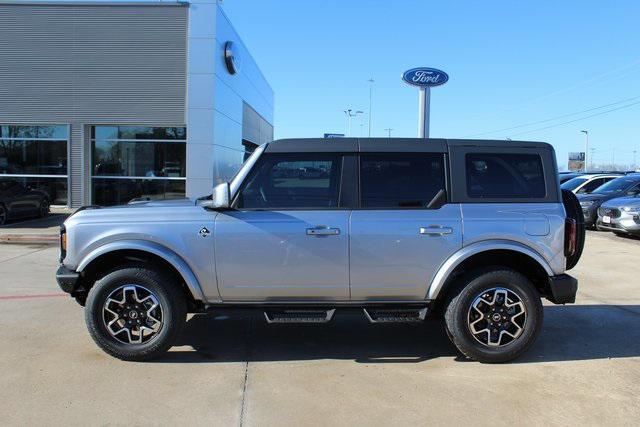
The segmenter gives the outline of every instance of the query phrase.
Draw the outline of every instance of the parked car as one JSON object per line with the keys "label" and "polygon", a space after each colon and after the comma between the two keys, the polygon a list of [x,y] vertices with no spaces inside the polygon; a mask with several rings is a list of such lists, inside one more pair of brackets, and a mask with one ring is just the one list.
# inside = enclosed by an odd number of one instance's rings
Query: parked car
{"label": "parked car", "polygon": [[0,180],[0,225],[4,225],[8,220],[33,217],[43,217],[49,214],[50,207],[50,203],[47,193],[26,187],[17,180]]}
{"label": "parked car", "polygon": [[585,172],[563,172],[558,174],[560,184],[562,184],[576,177],[578,177],[585,174]]}
{"label": "parked car", "polygon": [[[542,327],[542,297],[556,304],[574,303],[578,281],[564,272],[577,264],[585,239],[579,203],[573,193],[559,190],[554,149],[545,143],[488,141],[350,138],[337,140],[281,140],[258,147],[232,181],[215,186],[211,199],[135,203],[124,207],[82,209],[67,219],[61,229],[61,264],[56,275],[59,286],[85,307],[86,324],[93,339],[105,352],[124,360],[146,360],[163,354],[181,333],[187,313],[246,308],[263,309],[267,323],[327,323],[338,310],[361,310],[370,322],[419,322],[430,312],[443,315],[448,337],[466,357],[484,362],[502,362],[514,359],[530,348]],[[272,177],[308,163],[321,164],[328,177],[311,181],[300,174],[285,180]]]}
{"label": "parked car", "polygon": [[577,196],[583,211],[584,219],[586,226],[594,229],[598,215],[597,211],[603,202],[624,196],[634,196],[640,194],[640,174],[630,174],[612,180],[597,188],[590,194],[581,194]]}
{"label": "parked car", "polygon": [[640,197],[636,195],[632,197],[627,197],[617,198],[604,202],[598,210],[598,216],[596,226],[598,230],[606,231],[610,231],[618,235],[629,235],[640,236]]}
{"label": "parked car", "polygon": [[622,176],[622,174],[588,174],[586,175],[580,175],[562,183],[561,188],[574,192],[576,194],[589,194],[602,185],[612,180]]}

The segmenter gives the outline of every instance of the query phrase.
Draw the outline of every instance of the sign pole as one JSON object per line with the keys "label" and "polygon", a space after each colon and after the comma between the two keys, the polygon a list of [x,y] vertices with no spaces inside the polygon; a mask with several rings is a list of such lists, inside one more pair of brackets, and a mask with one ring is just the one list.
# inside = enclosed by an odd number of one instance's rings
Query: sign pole
{"label": "sign pole", "polygon": [[443,71],[437,69],[424,67],[420,67],[405,71],[402,75],[402,80],[408,84],[419,88],[418,134],[420,139],[428,139],[430,131],[430,93],[431,87],[443,85],[449,80],[449,76]]}
{"label": "sign pole", "polygon": [[418,130],[419,138],[429,139],[430,105],[430,87],[420,87],[419,92],[419,107]]}

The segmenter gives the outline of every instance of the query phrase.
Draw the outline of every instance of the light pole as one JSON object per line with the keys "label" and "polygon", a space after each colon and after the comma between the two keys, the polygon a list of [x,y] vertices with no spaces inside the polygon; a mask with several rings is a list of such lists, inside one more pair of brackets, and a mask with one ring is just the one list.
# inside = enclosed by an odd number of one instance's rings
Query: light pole
{"label": "light pole", "polygon": [[633,167],[632,167],[635,172],[636,166],[636,156],[637,150],[633,150]]}
{"label": "light pole", "polygon": [[391,128],[386,128],[383,130],[387,131],[388,135],[389,140],[391,137],[391,132],[395,129]]}
{"label": "light pole", "polygon": [[368,125],[368,137],[371,137],[371,124],[372,104],[372,91],[373,83],[376,81],[372,78],[371,78],[366,81],[369,83],[369,104]]}
{"label": "light pole", "polygon": [[359,114],[363,114],[363,111],[357,110],[359,111],[353,112],[352,108],[347,110],[344,110],[347,120],[347,128],[348,132],[347,133],[350,138],[351,134],[351,119]]}
{"label": "light pole", "polygon": [[581,133],[584,133],[586,137],[585,146],[585,156],[584,171],[586,174],[587,170],[587,158],[589,147],[589,137],[588,130],[582,130]]}

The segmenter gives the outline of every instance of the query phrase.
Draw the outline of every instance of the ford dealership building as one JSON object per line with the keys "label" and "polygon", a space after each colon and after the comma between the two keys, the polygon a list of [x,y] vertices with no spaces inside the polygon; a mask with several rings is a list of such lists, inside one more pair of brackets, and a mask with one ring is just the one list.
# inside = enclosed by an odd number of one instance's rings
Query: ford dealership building
{"label": "ford dealership building", "polygon": [[75,207],[88,204],[107,205],[125,203],[135,198],[156,198],[197,197],[210,194],[213,184],[232,177],[248,152],[256,146],[273,139],[273,92],[216,0],[164,1],[0,1],[0,181],[17,181],[26,186],[47,191],[53,204]]}

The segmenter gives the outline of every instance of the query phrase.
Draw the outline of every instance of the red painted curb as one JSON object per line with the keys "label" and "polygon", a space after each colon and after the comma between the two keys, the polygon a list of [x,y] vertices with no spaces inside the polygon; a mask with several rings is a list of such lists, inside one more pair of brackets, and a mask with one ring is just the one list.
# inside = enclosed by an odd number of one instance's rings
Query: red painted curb
{"label": "red painted curb", "polygon": [[64,293],[52,293],[50,294],[44,294],[22,295],[10,295],[0,296],[0,300],[7,300],[28,299],[42,298],[59,297],[68,296],[68,294]]}

